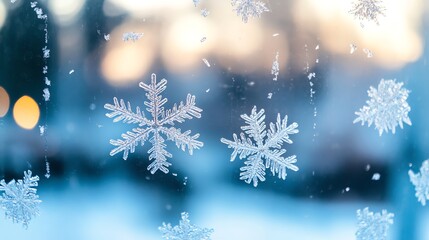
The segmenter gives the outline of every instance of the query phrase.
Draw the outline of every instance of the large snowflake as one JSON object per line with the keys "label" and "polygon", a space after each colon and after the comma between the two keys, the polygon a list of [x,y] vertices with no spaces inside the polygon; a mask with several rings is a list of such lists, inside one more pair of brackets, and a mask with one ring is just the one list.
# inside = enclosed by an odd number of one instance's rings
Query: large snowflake
{"label": "large snowflake", "polygon": [[367,208],[361,210],[357,210],[358,228],[356,235],[356,240],[383,240],[387,239],[387,234],[389,226],[393,224],[393,220],[394,214],[390,213],[383,209],[381,213],[377,212],[377,213],[372,212]]}
{"label": "large snowflake", "polygon": [[213,232],[213,229],[201,228],[191,224],[190,222],[188,213],[184,212],[181,215],[181,219],[179,225],[172,227],[170,223],[166,224],[164,222],[160,228],[159,226],[159,231],[163,234],[162,237],[169,240],[211,240],[210,236]]}
{"label": "large snowflake", "polygon": [[269,10],[265,5],[263,2],[255,0],[231,0],[231,3],[237,13],[238,16],[241,16],[243,22],[247,23],[248,19],[251,17],[261,17],[262,13],[264,12],[268,12]]}
{"label": "large snowflake", "polygon": [[377,89],[371,86],[367,93],[370,98],[367,102],[366,100],[367,105],[363,106],[359,111],[354,113],[358,116],[353,123],[360,122],[364,125],[366,121],[369,127],[374,123],[376,129],[378,129],[380,137],[384,131],[388,132],[390,129],[394,134],[398,125],[403,129],[403,122],[409,125],[412,125],[410,118],[408,116],[409,111],[410,113],[411,108],[407,102],[407,99],[410,91],[402,87],[404,83],[400,82],[396,83],[396,80],[386,80],[382,79]]}
{"label": "large snowflake", "polygon": [[352,9],[348,12],[351,14],[361,21],[372,21],[376,23],[376,24],[380,24],[379,23],[378,19],[380,15],[385,17],[385,8],[383,5],[383,1],[379,0],[356,0],[353,4]]}
{"label": "large snowflake", "polygon": [[41,201],[38,196],[36,187],[38,186],[39,176],[32,176],[31,177],[32,173],[29,169],[27,172],[24,172],[24,178],[17,181],[13,180],[6,184],[5,180],[0,180],[0,191],[3,191],[3,193],[0,197],[0,204],[2,208],[5,212],[6,217],[12,219],[13,222],[17,223],[21,223],[27,228],[29,223],[33,217],[37,216],[39,212],[39,205]]}
{"label": "large snowflake", "polygon": [[[138,126],[122,134],[122,139],[110,140],[111,145],[116,146],[110,153],[111,156],[123,151],[123,159],[126,160],[129,153],[133,153],[137,145],[141,144],[143,146],[148,139],[152,146],[148,151],[149,155],[149,160],[154,160],[147,168],[153,175],[158,169],[165,173],[169,172],[168,168],[171,164],[166,159],[173,156],[166,149],[165,139],[175,142],[177,147],[184,151],[188,149],[190,155],[192,155],[194,149],[198,149],[204,146],[202,142],[198,141],[199,134],[192,135],[190,130],[181,133],[181,128],[175,128],[174,124],[183,122],[187,119],[192,119],[193,117],[200,118],[202,110],[195,105],[195,96],[188,94],[186,99],[186,103],[180,102],[179,106],[175,103],[172,109],[164,110],[164,104],[167,103],[167,98],[163,98],[161,94],[166,88],[167,80],[163,79],[158,83],[156,79],[156,75],[152,73],[150,85],[140,82],[139,86],[144,89],[147,93],[145,94],[148,100],[144,102],[146,109],[151,115],[152,119],[147,119],[138,106],[134,113],[129,102],[125,103],[121,98],[120,102],[115,96],[113,104],[105,104],[105,109],[112,111],[106,114],[106,116],[113,119],[114,123],[121,121],[128,124],[135,124]],[[166,139],[162,136],[165,135]]]}
{"label": "large snowflake", "polygon": [[415,186],[415,191],[416,191],[415,195],[420,203],[424,206],[425,206],[426,202],[426,200],[429,200],[429,160],[426,160],[426,162],[425,160],[420,168],[420,172],[419,173],[415,173],[411,170],[410,169],[408,173],[410,178],[411,183]]}
{"label": "large snowflake", "polygon": [[278,177],[284,180],[287,176],[286,169],[290,169],[294,171],[299,171],[298,167],[294,164],[297,160],[295,155],[285,158],[282,155],[287,152],[282,147],[283,143],[293,144],[289,135],[298,133],[298,124],[295,122],[288,126],[287,123],[288,119],[287,114],[282,120],[278,113],[276,124],[270,122],[268,131],[266,130],[264,109],[257,111],[256,105],[252,110],[250,115],[244,114],[240,117],[245,120],[246,126],[240,127],[244,132],[240,133],[240,138],[234,132],[233,137],[233,141],[223,138],[222,137],[221,142],[228,145],[228,148],[234,148],[230,161],[234,161],[237,156],[241,159],[246,159],[244,167],[241,167],[240,180],[244,180],[248,184],[253,181],[254,188],[258,186],[258,181],[265,182],[265,169],[269,167],[273,175],[278,175]]}

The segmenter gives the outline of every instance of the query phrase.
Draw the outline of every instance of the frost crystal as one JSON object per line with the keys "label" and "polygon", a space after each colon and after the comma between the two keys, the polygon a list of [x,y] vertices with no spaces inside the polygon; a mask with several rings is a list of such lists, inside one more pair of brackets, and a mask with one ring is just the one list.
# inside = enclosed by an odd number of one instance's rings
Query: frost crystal
{"label": "frost crystal", "polygon": [[275,58],[275,59],[272,64],[271,74],[274,75],[273,80],[276,81],[278,80],[279,70],[279,54],[277,51]]}
{"label": "frost crystal", "polygon": [[25,228],[27,228],[29,223],[33,217],[37,216],[39,212],[38,208],[41,201],[38,196],[36,187],[38,186],[39,177],[37,176],[31,177],[32,173],[29,169],[27,172],[24,172],[24,178],[17,181],[13,180],[6,184],[5,180],[0,180],[0,191],[3,191],[3,193],[0,197],[0,204],[2,208],[5,212],[6,217],[11,219],[15,223],[22,223]]}
{"label": "frost crystal", "polygon": [[143,33],[127,32],[128,33],[123,33],[122,39],[124,42],[128,41],[132,41],[134,42],[138,40],[143,37],[144,34]]}
{"label": "frost crystal", "polygon": [[358,228],[356,235],[357,240],[387,240],[387,233],[389,226],[393,224],[393,220],[394,214],[388,213],[385,209],[380,213],[376,213],[372,212],[367,208],[361,210],[357,210]]}
{"label": "frost crystal", "polygon": [[248,184],[253,181],[254,188],[258,186],[258,181],[265,181],[265,169],[269,167],[273,175],[277,174],[279,178],[285,180],[287,175],[286,170],[287,168],[297,172],[298,168],[295,164],[297,160],[295,155],[285,158],[282,155],[287,151],[281,147],[283,143],[293,144],[292,140],[290,140],[289,135],[298,133],[298,124],[295,122],[288,126],[287,123],[288,119],[287,114],[282,120],[278,113],[276,124],[270,122],[268,131],[266,130],[264,108],[258,112],[255,105],[252,110],[250,116],[246,114],[240,115],[247,125],[240,128],[245,132],[240,133],[240,137],[233,133],[233,141],[222,138],[221,142],[228,145],[228,148],[233,148],[234,150],[231,156],[231,161],[234,161],[237,156],[241,159],[246,159],[244,167],[241,167],[240,180],[244,180]]}
{"label": "frost crystal", "polygon": [[193,0],[194,5],[195,7],[199,4],[200,0]]}
{"label": "frost crystal", "polygon": [[165,239],[174,240],[211,240],[210,236],[213,232],[213,229],[204,228],[200,228],[196,226],[191,224],[188,218],[189,217],[188,213],[184,212],[181,215],[182,220],[180,222],[178,226],[172,227],[170,223],[167,224],[163,223],[159,230],[163,235],[162,237]]}
{"label": "frost crystal", "polygon": [[424,206],[426,205],[426,200],[429,200],[429,160],[426,160],[426,162],[425,160],[420,168],[420,172],[419,173],[415,173],[411,170],[410,169],[408,173],[410,178],[411,183],[415,186],[415,191],[416,191],[415,195],[420,203]]}
{"label": "frost crystal", "polygon": [[203,17],[207,17],[210,13],[207,9],[202,9],[201,12],[201,14]]}
{"label": "frost crystal", "polygon": [[377,24],[380,24],[379,23],[378,19],[379,15],[385,16],[385,7],[383,6],[383,2],[380,0],[356,0],[353,4],[352,9],[348,12],[351,14],[361,21],[373,21]]}
{"label": "frost crystal", "polygon": [[243,22],[247,23],[248,19],[251,17],[261,17],[262,12],[268,12],[269,10],[265,5],[263,2],[255,0],[231,0],[231,3],[237,13],[238,16],[241,16]]}
{"label": "frost crystal", "polygon": [[50,92],[48,88],[44,88],[43,91],[43,96],[45,101],[49,101],[50,99]]}
{"label": "frost crystal", "polygon": [[[164,110],[164,105],[167,101],[167,98],[163,98],[160,94],[166,89],[167,80],[163,79],[158,83],[156,80],[156,75],[152,73],[150,85],[140,82],[139,86],[144,89],[147,93],[145,94],[148,100],[144,102],[146,109],[152,116],[151,120],[145,117],[144,113],[137,107],[134,113],[129,102],[125,103],[121,98],[120,102],[115,96],[114,101],[114,105],[105,103],[104,107],[112,112],[106,114],[107,117],[112,118],[115,123],[121,121],[128,124],[136,124],[137,127],[121,135],[123,139],[110,140],[111,145],[116,146],[110,153],[111,156],[123,151],[123,160],[127,159],[129,152],[133,153],[137,145],[143,145],[148,139],[152,146],[148,151],[149,159],[154,161],[147,168],[153,175],[158,169],[165,173],[169,172],[168,167],[172,164],[167,161],[167,158],[171,158],[172,154],[165,150],[166,147],[165,140],[168,140],[175,142],[177,147],[185,151],[187,147],[190,155],[193,155],[193,150],[203,147],[203,143],[197,140],[200,134],[191,135],[191,131],[189,130],[182,133],[180,128],[173,128],[175,123],[181,123],[188,119],[192,119],[193,117],[200,118],[202,110],[195,105],[195,96],[188,94],[186,99],[186,103],[180,102],[179,106],[175,103],[172,109]],[[166,135],[166,139],[162,135]]]}
{"label": "frost crystal", "polygon": [[367,121],[369,128],[374,123],[375,127],[379,132],[380,137],[384,131],[388,132],[390,129],[395,135],[395,130],[398,125],[403,129],[403,122],[409,125],[412,125],[411,121],[408,116],[408,114],[411,108],[407,102],[407,99],[410,91],[402,87],[404,83],[400,82],[396,83],[396,80],[386,80],[382,79],[378,86],[378,89],[371,86],[367,93],[371,100],[366,101],[367,105],[363,106],[359,111],[354,113],[358,116],[353,123],[359,122],[361,121],[363,126]]}

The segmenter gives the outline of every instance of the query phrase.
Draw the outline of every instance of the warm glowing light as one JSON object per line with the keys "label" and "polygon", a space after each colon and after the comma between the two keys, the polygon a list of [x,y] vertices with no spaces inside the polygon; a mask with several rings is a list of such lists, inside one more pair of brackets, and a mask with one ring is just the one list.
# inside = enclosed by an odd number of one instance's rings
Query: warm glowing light
{"label": "warm glowing light", "polygon": [[[109,84],[116,86],[124,86],[132,84],[139,81],[147,72],[153,63],[157,46],[157,42],[156,35],[151,33],[155,31],[149,27],[145,27],[141,24],[137,24],[125,23],[114,30],[110,35],[111,40],[107,44],[103,58],[101,62],[101,72]],[[122,41],[122,34],[131,31],[145,34],[141,39],[134,42],[130,41],[126,42]]]}
{"label": "warm glowing light", "polygon": [[76,18],[81,10],[85,3],[85,0],[50,0],[48,3],[49,9],[53,12],[56,17],[57,21],[62,24],[66,24],[73,23]]}
{"label": "warm glowing light", "polygon": [[7,13],[6,8],[4,4],[4,1],[0,1],[0,30],[3,27],[5,20],[7,16]]}
{"label": "warm glowing light", "polygon": [[15,104],[13,110],[13,116],[17,124],[21,127],[25,129],[33,129],[36,125],[39,119],[40,115],[40,110],[37,104],[31,97],[27,96],[22,96]]}
{"label": "warm glowing light", "polygon": [[5,89],[0,86],[0,117],[4,117],[7,113],[10,105],[10,101],[9,96]]}

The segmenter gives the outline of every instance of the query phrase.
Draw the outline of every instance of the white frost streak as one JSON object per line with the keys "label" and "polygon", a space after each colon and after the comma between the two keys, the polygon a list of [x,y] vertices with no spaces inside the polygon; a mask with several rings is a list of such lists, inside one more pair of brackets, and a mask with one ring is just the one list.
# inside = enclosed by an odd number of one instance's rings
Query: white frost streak
{"label": "white frost streak", "polygon": [[123,33],[122,40],[125,42],[129,41],[133,41],[134,42],[138,40],[144,36],[144,33],[126,32],[128,33]]}

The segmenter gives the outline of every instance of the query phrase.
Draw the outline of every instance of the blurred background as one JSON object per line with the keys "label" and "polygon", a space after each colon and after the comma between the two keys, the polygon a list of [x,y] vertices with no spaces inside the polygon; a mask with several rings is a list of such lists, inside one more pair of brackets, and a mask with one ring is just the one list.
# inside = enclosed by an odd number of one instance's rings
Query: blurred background
{"label": "blurred background", "polygon": [[[385,209],[395,214],[394,224],[389,231],[389,240],[429,239],[429,211],[416,200],[413,187],[408,178],[408,170],[418,171],[422,162],[429,157],[429,130],[426,125],[429,118],[429,44],[429,2],[424,0],[385,0],[386,16],[380,18],[380,24],[366,23],[363,28],[360,22],[348,13],[352,5],[352,0],[265,0],[269,10],[259,19],[250,19],[246,25],[234,11],[230,1],[202,0],[196,7],[192,0],[40,0],[38,5],[47,15],[48,46],[51,58],[43,59],[45,21],[38,19],[28,0],[18,0],[14,3],[0,0],[0,180],[20,179],[27,168],[41,177],[38,190],[42,201],[40,215],[31,222],[27,230],[5,218],[0,218],[1,239],[162,239],[157,229],[163,221],[177,225],[182,211],[189,212],[191,222],[199,226],[214,228],[213,239],[247,239],[352,240],[357,229],[356,210],[368,207],[373,211]],[[112,103],[114,95],[143,108],[144,90],[138,87],[139,82],[149,83],[151,73],[168,80],[167,90],[162,94],[169,99],[166,108],[186,99],[187,92],[196,95],[197,105],[204,110],[202,118],[190,120],[177,126],[200,134],[205,146],[191,156],[177,149],[173,142],[167,142],[168,149],[173,155],[169,175],[158,171],[153,176],[148,170],[148,145],[139,148],[124,161],[121,153],[111,157],[109,139],[116,139],[134,125],[115,123],[106,117],[105,103]],[[293,145],[285,145],[289,155],[297,155],[299,172],[289,171],[285,182],[267,173],[267,179],[256,188],[239,180],[239,170],[244,160],[229,161],[232,150],[220,142],[221,137],[231,139],[244,123],[240,115],[251,111],[254,105],[265,110],[267,123],[274,121],[278,113],[299,124],[300,133],[292,136]],[[409,115],[413,125],[379,137],[377,130],[352,123],[358,110],[366,103],[368,86],[377,86],[381,78],[399,80],[411,92],[408,101],[412,109]],[[42,95],[45,84],[43,69],[46,63],[49,69],[47,77],[51,80],[50,101],[45,102]],[[270,69],[278,51],[280,72],[278,81],[274,81]],[[135,42],[121,40],[125,32],[145,33],[143,37]],[[50,163],[51,178],[45,178],[45,155]],[[205,18],[200,12],[205,9],[210,13]],[[47,126],[43,137],[39,126]]]}

